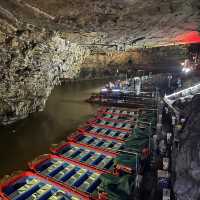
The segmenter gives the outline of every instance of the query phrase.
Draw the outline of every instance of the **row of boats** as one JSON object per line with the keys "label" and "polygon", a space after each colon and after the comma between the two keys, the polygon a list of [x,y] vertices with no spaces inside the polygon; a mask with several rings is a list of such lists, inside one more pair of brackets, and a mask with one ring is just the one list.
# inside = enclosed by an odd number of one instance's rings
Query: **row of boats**
{"label": "row of boats", "polygon": [[124,184],[128,184],[126,179],[130,179],[131,184],[128,187],[132,188],[132,184],[135,183],[137,175],[142,174],[145,166],[149,164],[149,159],[151,155],[151,135],[155,129],[156,115],[156,110],[152,108],[125,109],[113,107],[101,107],[98,111],[95,117],[81,126],[62,143],[50,148],[51,153],[37,158],[28,164],[29,170],[3,180],[0,186],[0,197],[4,200],[66,200],[82,200],[97,199],[101,200],[112,199],[126,199],[126,196],[131,194],[121,186]]}
{"label": "row of boats", "polygon": [[134,95],[136,94],[126,94],[118,92],[106,93],[95,93],[91,95],[89,99],[86,100],[87,102],[92,103],[98,104],[104,106],[108,106],[127,107],[133,107],[131,108],[137,107],[141,107],[141,108],[148,105],[148,108],[152,108],[155,107],[156,101],[156,100],[155,96],[157,95],[156,91],[154,92],[149,92],[141,93],[137,96]]}

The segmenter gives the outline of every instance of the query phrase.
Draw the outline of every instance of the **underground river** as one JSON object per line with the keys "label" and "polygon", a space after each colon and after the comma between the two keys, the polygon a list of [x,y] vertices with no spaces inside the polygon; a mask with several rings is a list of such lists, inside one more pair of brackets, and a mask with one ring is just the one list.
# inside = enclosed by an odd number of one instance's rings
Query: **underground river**
{"label": "underground river", "polygon": [[48,153],[51,145],[66,139],[67,136],[71,133],[82,123],[92,117],[95,113],[98,107],[84,102],[92,92],[97,92],[99,88],[105,84],[107,80],[98,80],[94,81],[88,81],[69,83],[65,83],[60,86],[56,86],[52,92],[47,102],[45,110],[42,112],[32,114],[31,116],[14,124],[4,127],[0,127],[0,177],[6,174],[10,174],[14,171],[23,170],[27,169],[27,162],[42,154]]}

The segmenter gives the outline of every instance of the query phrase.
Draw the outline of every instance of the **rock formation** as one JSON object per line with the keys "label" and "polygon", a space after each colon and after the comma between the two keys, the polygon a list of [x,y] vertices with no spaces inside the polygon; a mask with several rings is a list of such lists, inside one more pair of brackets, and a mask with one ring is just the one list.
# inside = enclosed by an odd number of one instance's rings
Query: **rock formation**
{"label": "rock formation", "polygon": [[80,69],[80,65],[89,53],[88,49],[60,38],[59,34],[53,33],[47,33],[46,31],[32,30],[17,31],[15,35],[7,35],[5,37],[0,50],[0,124],[6,124],[11,123],[17,120],[28,116],[29,113],[43,110],[46,101],[55,84],[59,84],[59,79],[61,78],[70,79],[78,76]]}
{"label": "rock formation", "polygon": [[11,23],[14,25],[21,21],[43,27],[52,30],[57,30],[65,32],[77,32],[81,34],[85,33],[89,36],[91,32],[102,33],[104,41],[101,43],[108,45],[113,44],[118,46],[118,49],[123,49],[124,45],[129,47],[158,46],[188,42],[187,39],[188,34],[194,36],[199,29],[199,8],[200,4],[199,0],[150,0],[146,1],[136,0],[88,0],[83,2],[82,0],[50,0],[46,1],[36,0],[9,0],[0,2],[0,14]]}
{"label": "rock formation", "polygon": [[174,191],[178,200],[199,200],[200,196],[200,146],[199,142],[200,138],[200,129],[199,125],[200,115],[200,110],[199,106],[200,102],[200,96],[198,95],[193,98],[193,99],[190,105],[186,106],[184,110],[185,110],[184,115],[188,115],[187,121],[185,127],[179,136],[180,142],[180,150],[177,154],[175,159],[176,165],[175,170],[176,168],[176,181],[174,187]]}
{"label": "rock formation", "polygon": [[104,51],[94,53],[87,57],[82,65],[83,68],[96,68],[97,71],[97,65],[99,69],[100,68],[109,70],[110,69],[116,71],[116,69],[122,70],[125,72],[132,69],[134,70],[139,69],[144,69],[147,71],[173,71],[178,69],[177,66],[180,66],[180,63],[183,62],[186,57],[187,53],[187,46],[180,45],[178,46],[158,47],[150,48],[130,49],[124,52],[102,52]]}

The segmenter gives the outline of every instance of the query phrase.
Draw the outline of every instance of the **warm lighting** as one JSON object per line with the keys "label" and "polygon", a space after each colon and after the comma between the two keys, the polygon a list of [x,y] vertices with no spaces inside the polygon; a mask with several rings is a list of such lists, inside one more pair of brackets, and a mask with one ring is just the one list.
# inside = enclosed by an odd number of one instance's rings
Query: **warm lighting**
{"label": "warm lighting", "polygon": [[102,87],[101,92],[107,92],[109,90],[107,88],[103,88]]}
{"label": "warm lighting", "polygon": [[175,43],[176,42],[178,44],[186,44],[199,43],[200,41],[200,36],[199,32],[195,31],[189,31],[191,32],[186,32],[183,34],[177,36],[173,39]]}
{"label": "warm lighting", "polygon": [[191,71],[191,69],[190,68],[186,68],[185,71],[185,73],[187,73]]}
{"label": "warm lighting", "polygon": [[185,62],[182,62],[181,65],[184,66],[185,64]]}
{"label": "warm lighting", "polygon": [[186,67],[182,68],[182,71],[186,73],[190,72],[191,70],[191,68],[184,68]]}

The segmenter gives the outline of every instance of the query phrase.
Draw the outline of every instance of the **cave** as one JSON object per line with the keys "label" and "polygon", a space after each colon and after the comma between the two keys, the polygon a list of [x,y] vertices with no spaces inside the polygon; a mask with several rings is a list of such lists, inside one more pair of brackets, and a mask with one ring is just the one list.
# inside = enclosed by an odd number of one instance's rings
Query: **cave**
{"label": "cave", "polygon": [[0,165],[0,200],[23,200],[27,199],[44,200],[48,199],[95,200],[200,200],[200,128],[199,124],[200,82],[200,0],[89,0],[85,1],[77,0],[1,0],[0,5]]}

